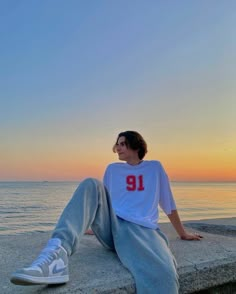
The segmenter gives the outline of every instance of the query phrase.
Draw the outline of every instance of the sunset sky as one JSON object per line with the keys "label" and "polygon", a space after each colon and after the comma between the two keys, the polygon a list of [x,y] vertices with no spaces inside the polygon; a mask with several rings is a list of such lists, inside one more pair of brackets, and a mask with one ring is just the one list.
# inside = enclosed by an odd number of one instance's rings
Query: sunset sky
{"label": "sunset sky", "polygon": [[101,178],[107,164],[117,160],[117,156],[112,151],[112,146],[118,133],[125,130],[135,130],[141,132],[148,144],[148,153],[145,159],[156,159],[162,161],[171,181],[236,181],[236,1],[201,0],[195,1],[154,0],[146,1],[135,0],[103,1],[53,0],[47,1],[9,0],[0,2],[0,151],[0,181],[27,180],[79,180],[89,176]]}

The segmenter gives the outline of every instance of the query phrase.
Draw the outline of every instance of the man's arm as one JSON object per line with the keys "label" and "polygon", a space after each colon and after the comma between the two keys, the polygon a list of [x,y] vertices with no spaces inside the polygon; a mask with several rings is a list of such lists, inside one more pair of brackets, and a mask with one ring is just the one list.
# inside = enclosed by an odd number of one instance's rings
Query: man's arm
{"label": "man's arm", "polygon": [[167,215],[176,231],[182,240],[201,240],[202,236],[198,234],[189,233],[187,232],[182,224],[177,210],[172,210],[171,214],[169,214]]}

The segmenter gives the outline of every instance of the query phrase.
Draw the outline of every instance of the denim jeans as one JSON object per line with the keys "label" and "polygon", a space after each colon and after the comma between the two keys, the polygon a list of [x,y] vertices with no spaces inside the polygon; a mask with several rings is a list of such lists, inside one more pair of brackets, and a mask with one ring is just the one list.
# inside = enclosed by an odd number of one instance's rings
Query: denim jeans
{"label": "denim jeans", "polygon": [[85,179],[78,187],[62,214],[51,237],[61,239],[63,247],[66,249],[69,255],[73,254],[78,248],[80,241],[86,230],[90,227],[100,242],[107,248],[116,252],[119,258],[125,267],[129,269],[134,278],[136,286],[136,290],[138,294],[177,294],[179,286],[175,260],[169,248],[166,236],[158,229],[156,230],[144,227],[120,218],[113,211],[109,194],[102,183],[95,179]]}

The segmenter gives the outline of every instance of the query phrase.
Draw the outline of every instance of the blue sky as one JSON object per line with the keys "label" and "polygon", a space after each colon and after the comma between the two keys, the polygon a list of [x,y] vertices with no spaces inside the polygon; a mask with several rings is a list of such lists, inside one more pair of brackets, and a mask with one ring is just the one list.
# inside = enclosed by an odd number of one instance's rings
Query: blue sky
{"label": "blue sky", "polygon": [[[13,179],[42,179],[50,167],[54,172],[47,176],[53,179],[64,178],[58,174],[66,167],[65,179],[88,176],[94,165],[95,176],[101,176],[101,171],[108,161],[115,160],[110,148],[118,132],[128,129],[140,130],[149,143],[149,156],[164,160],[174,178],[179,178],[175,171],[182,168],[182,160],[204,155],[202,159],[210,158],[209,166],[220,157],[222,166],[216,166],[217,170],[231,173],[235,170],[227,161],[236,162],[235,154],[236,146],[236,121],[235,117],[236,103],[235,92],[236,64],[236,40],[235,36],[236,18],[236,1],[231,1],[88,1],[0,1],[0,83],[1,115],[0,120],[1,154],[0,180]],[[37,160],[43,165],[36,171],[34,165],[39,164]],[[55,168],[55,162],[62,162]]]}

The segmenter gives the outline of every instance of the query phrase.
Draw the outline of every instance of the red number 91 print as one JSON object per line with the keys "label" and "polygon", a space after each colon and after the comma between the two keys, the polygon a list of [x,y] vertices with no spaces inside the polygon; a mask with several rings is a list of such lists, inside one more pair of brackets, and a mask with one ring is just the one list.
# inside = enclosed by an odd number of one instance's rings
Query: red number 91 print
{"label": "red number 91 print", "polygon": [[126,178],[126,182],[127,186],[126,187],[128,191],[142,191],[144,190],[143,181],[143,176],[141,175],[137,176],[133,175],[128,175]]}

